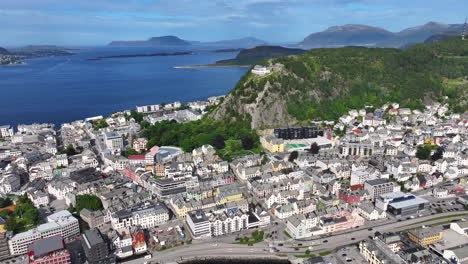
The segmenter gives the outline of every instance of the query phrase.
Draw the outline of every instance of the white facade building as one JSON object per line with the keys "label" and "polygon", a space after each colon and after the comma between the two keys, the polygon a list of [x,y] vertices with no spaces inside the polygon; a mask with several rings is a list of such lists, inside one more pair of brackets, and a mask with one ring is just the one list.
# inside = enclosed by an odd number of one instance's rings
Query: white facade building
{"label": "white facade building", "polygon": [[65,239],[69,239],[74,238],[80,235],[79,224],[78,219],[74,218],[68,210],[63,210],[47,217],[48,223],[40,225],[38,227],[25,232],[14,235],[8,242],[11,255],[20,255],[28,253],[28,246],[37,240],[58,235],[59,235]]}
{"label": "white facade building", "polygon": [[137,207],[129,209],[125,209],[114,213],[110,216],[111,224],[114,229],[120,229],[135,226],[139,226],[144,228],[148,228],[153,227],[166,223],[169,219],[169,211],[164,205],[160,204],[154,205],[147,203]]}

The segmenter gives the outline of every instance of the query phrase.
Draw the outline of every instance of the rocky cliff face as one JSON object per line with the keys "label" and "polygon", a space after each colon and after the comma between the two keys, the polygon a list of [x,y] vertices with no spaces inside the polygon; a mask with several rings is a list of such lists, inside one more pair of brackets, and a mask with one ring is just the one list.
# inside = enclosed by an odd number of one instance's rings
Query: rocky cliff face
{"label": "rocky cliff face", "polygon": [[[251,118],[251,124],[253,128],[260,128],[278,125],[292,125],[297,123],[298,121],[288,113],[287,109],[286,100],[281,100],[282,97],[287,95],[278,94],[273,87],[275,85],[266,80],[263,90],[259,92],[253,91],[249,84],[240,84],[245,91],[250,91],[256,94],[256,98],[252,102],[248,102],[250,95],[246,96],[241,96],[236,93],[230,93],[225,99],[220,107],[213,113],[212,117],[218,120],[226,119],[226,117],[245,118]],[[248,74],[249,78],[253,78],[260,82],[262,77],[257,77],[252,74]],[[287,74],[283,69],[278,69],[276,73]]]}

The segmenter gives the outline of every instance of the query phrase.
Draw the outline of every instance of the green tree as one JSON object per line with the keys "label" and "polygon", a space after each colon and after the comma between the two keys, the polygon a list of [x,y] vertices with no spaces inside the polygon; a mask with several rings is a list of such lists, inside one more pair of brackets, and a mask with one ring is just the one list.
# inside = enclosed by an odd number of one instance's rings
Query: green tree
{"label": "green tree", "polygon": [[217,149],[224,149],[226,146],[225,142],[225,138],[221,135],[216,135],[213,140],[213,141],[212,145]]}
{"label": "green tree", "polygon": [[255,143],[253,139],[249,137],[245,137],[241,139],[243,147],[246,150],[251,150],[254,146]]}
{"label": "green tree", "polygon": [[427,146],[418,146],[417,149],[416,156],[418,159],[425,160],[429,160],[431,152],[431,149]]}
{"label": "green tree", "polygon": [[296,151],[294,151],[290,153],[289,158],[288,157],[289,162],[294,162],[298,157],[298,152]]}
{"label": "green tree", "polygon": [[133,149],[128,149],[130,150],[125,151],[124,156],[128,158],[129,156],[133,155],[137,155],[140,153],[138,152],[137,151]]}
{"label": "green tree", "polygon": [[131,110],[130,113],[130,118],[132,118],[136,121],[134,122],[141,123],[143,120],[144,114],[136,112],[135,110]]}
{"label": "green tree", "polygon": [[0,208],[2,208],[10,206],[13,204],[10,198],[6,197],[8,198],[0,198]]}
{"label": "green tree", "polygon": [[13,217],[11,217],[7,219],[5,223],[5,229],[9,231],[16,232],[17,228],[18,228],[18,224],[15,218]]}
{"label": "green tree", "polygon": [[3,210],[1,211],[0,212],[0,217],[4,218],[4,219],[13,214],[14,213],[9,210]]}
{"label": "green tree", "polygon": [[84,195],[78,195],[76,198],[76,203],[75,207],[76,209],[76,213],[79,214],[80,213],[82,209],[86,208],[92,210],[99,210],[103,209],[103,206],[101,201],[97,196],[93,195],[86,194]]}
{"label": "green tree", "polygon": [[314,142],[315,143],[311,144],[309,151],[312,154],[318,154],[320,150],[320,146],[318,146],[318,144]]}

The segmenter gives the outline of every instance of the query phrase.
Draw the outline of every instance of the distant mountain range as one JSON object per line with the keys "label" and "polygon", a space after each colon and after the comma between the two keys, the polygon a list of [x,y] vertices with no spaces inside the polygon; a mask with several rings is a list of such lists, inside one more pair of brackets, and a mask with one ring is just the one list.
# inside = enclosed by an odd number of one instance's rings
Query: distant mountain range
{"label": "distant mountain range", "polygon": [[456,37],[460,37],[462,33],[462,31],[452,31],[448,32],[444,32],[435,34],[425,40],[425,43],[432,43],[436,42],[450,38]]}
{"label": "distant mountain range", "polygon": [[189,41],[183,40],[175,36],[163,36],[159,37],[153,37],[147,40],[127,41],[113,41],[108,45],[111,46],[188,46],[192,45]]}
{"label": "distant mountain range", "polygon": [[311,34],[302,41],[298,46],[310,48],[325,47],[354,46],[358,45],[363,46],[369,46],[392,37],[393,33],[380,28],[364,25],[349,24],[342,26],[333,26],[324,31]]}
{"label": "distant mountain range", "polygon": [[446,24],[434,22],[430,22],[422,25],[405,29],[399,32],[391,32],[382,28],[365,25],[350,24],[341,26],[333,26],[324,31],[311,34],[298,44],[301,48],[333,47],[352,46],[381,47],[391,47],[398,48],[406,46],[410,44],[421,43],[433,35],[445,32],[462,30],[463,24]]}
{"label": "distant mountain range", "polygon": [[0,55],[7,55],[10,53],[4,48],[0,47]]}
{"label": "distant mountain range", "polygon": [[[399,32],[392,32],[382,28],[367,25],[353,24],[348,24],[340,26],[333,26],[323,31],[310,34],[302,41],[296,45],[289,46],[304,49],[330,47],[361,46],[366,47],[382,47],[405,48],[417,43],[422,43],[432,36],[435,35],[448,32],[460,31],[464,28],[462,24],[447,24],[435,22],[428,22],[426,24],[405,29]],[[159,37],[154,37],[147,40],[137,41],[114,41],[109,44],[111,46],[188,46],[192,45],[210,47],[235,48],[253,48],[257,46],[263,46],[268,44],[266,41],[252,37],[247,37],[238,39],[224,40],[211,42],[191,41],[181,39],[175,36],[163,36]]]}
{"label": "distant mountain range", "polygon": [[216,41],[212,42],[190,41],[181,39],[175,36],[162,36],[160,37],[153,37],[147,40],[137,41],[112,41],[108,46],[189,46],[193,45],[202,46],[221,47],[226,48],[250,48],[258,46],[267,44],[267,42],[253,37],[248,37],[237,39]]}
{"label": "distant mountain range", "polygon": [[233,48],[252,48],[257,46],[266,45],[267,43],[268,42],[252,37],[246,37],[246,38],[227,40],[218,41],[212,42],[202,42],[199,44],[210,46],[230,47]]}

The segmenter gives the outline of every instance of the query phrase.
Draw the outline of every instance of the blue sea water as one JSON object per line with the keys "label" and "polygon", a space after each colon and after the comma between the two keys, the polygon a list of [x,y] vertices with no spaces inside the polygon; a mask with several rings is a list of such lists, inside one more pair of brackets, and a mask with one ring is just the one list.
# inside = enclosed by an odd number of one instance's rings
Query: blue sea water
{"label": "blue sea water", "polygon": [[[129,109],[134,109],[136,105],[154,104],[177,101],[187,102],[228,93],[247,70],[246,68],[215,68],[175,69],[174,66],[198,65],[213,63],[219,60],[235,57],[236,52],[218,53],[208,50],[175,49],[169,48],[107,48],[90,48],[74,51],[76,55],[60,57],[51,57],[28,60],[26,65],[0,66],[0,125],[8,124],[12,125],[42,122],[63,123],[98,115],[108,115],[114,112]],[[87,60],[101,56],[156,53],[163,52],[178,52],[181,51],[194,51],[194,55],[155,57],[112,58],[95,61]]]}

